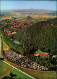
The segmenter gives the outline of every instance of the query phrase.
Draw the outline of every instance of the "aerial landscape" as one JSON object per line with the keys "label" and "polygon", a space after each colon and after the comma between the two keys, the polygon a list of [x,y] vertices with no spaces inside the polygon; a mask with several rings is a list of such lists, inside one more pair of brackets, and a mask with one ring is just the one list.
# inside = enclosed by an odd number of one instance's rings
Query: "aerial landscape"
{"label": "aerial landscape", "polygon": [[23,1],[9,1],[4,0],[0,1],[1,5],[0,14],[0,79],[57,79],[57,14],[56,5],[57,1],[56,0],[54,1],[31,1],[27,0]]}

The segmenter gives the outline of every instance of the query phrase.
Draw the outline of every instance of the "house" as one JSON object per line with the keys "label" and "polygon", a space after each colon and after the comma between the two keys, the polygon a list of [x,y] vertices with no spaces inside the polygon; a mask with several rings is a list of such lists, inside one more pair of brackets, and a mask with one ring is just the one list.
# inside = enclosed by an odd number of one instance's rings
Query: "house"
{"label": "house", "polygon": [[34,56],[39,56],[39,53],[35,53]]}
{"label": "house", "polygon": [[39,55],[43,57],[49,57],[49,53],[40,53]]}
{"label": "house", "polygon": [[41,66],[42,70],[44,70],[44,66]]}
{"label": "house", "polygon": [[36,53],[33,55],[37,57],[40,56],[45,57],[49,57],[49,53]]}
{"label": "house", "polygon": [[16,34],[16,32],[12,32],[11,34]]}

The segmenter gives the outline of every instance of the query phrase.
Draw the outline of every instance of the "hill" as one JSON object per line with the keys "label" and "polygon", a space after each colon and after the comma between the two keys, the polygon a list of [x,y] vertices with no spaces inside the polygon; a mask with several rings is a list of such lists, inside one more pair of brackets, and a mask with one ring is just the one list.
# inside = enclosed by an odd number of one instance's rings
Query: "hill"
{"label": "hill", "polygon": [[43,51],[49,52],[53,54],[56,54],[57,48],[56,50],[57,46],[57,42],[56,44],[57,38],[57,25],[56,21],[57,23],[57,18],[55,19],[44,21],[38,22],[28,27],[26,27],[19,32],[16,33],[14,37],[14,38],[20,42],[23,46],[24,50],[24,52],[28,54],[29,52],[31,54],[32,53],[39,49]]}

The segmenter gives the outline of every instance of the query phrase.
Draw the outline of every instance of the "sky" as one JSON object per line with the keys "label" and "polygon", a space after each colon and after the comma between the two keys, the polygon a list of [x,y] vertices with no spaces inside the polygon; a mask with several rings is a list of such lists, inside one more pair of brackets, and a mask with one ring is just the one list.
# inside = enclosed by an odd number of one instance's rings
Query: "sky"
{"label": "sky", "polygon": [[25,9],[40,9],[51,10],[55,10],[56,12],[56,1],[0,1],[1,7],[0,9],[3,10],[12,10]]}

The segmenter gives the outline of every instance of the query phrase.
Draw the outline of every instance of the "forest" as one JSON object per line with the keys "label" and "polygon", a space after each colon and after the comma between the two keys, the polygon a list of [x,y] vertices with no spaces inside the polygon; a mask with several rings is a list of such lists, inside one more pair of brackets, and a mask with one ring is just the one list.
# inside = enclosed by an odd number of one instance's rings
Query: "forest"
{"label": "forest", "polygon": [[48,52],[52,54],[56,54],[57,50],[57,25],[56,21],[57,23],[57,18],[55,19],[44,21],[40,21],[42,22],[36,23],[35,24],[28,26],[30,27],[26,27],[19,32],[17,32],[14,36],[14,38],[20,42],[23,46],[24,50],[24,52],[28,54],[29,53],[30,54],[34,52],[39,49],[45,52]]}

